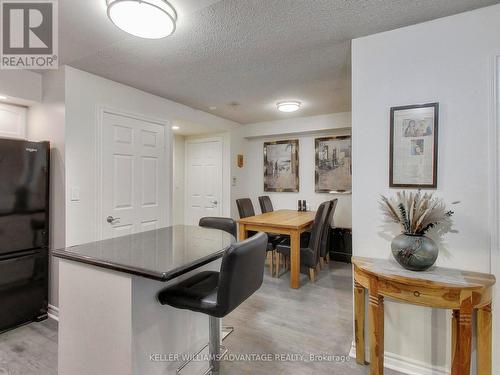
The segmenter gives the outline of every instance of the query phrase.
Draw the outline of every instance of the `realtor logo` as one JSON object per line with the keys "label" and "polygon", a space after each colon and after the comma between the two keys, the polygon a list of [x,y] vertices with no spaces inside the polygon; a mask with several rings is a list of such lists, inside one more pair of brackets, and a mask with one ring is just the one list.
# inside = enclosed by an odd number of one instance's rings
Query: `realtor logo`
{"label": "realtor logo", "polygon": [[58,69],[57,12],[57,0],[1,0],[1,44],[0,68],[5,69]]}

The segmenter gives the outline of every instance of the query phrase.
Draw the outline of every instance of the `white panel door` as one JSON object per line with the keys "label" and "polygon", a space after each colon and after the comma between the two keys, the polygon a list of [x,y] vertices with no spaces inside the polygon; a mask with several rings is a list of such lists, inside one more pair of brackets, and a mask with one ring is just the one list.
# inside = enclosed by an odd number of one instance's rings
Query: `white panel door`
{"label": "white panel door", "polygon": [[207,216],[221,216],[222,212],[222,155],[223,149],[221,140],[214,140],[200,141],[187,141],[186,148],[186,224],[197,225],[200,218]]}
{"label": "white panel door", "polygon": [[167,193],[166,182],[165,127],[158,124],[120,115],[105,112],[103,116],[102,129],[102,145],[101,149],[102,171],[101,202],[102,238],[109,238],[158,228],[165,225],[166,217],[166,197]]}

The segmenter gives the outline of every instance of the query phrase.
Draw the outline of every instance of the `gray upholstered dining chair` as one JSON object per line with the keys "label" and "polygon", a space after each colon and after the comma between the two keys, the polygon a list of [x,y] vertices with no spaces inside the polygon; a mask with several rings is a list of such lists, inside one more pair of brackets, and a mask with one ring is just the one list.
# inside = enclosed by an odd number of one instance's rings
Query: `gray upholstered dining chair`
{"label": "gray upholstered dining chair", "polygon": [[[328,201],[321,204],[316,212],[315,219],[306,245],[302,239],[301,241],[300,256],[301,269],[303,267],[308,269],[308,274],[311,281],[315,282],[317,268],[319,267],[319,259],[321,248],[321,244],[331,210],[331,201]],[[277,247],[277,251],[279,255],[278,264],[278,270],[277,277],[280,277],[280,269],[281,259],[282,255],[285,259],[289,259],[291,250],[289,240],[283,240]]]}
{"label": "gray upholstered dining chair", "polygon": [[[268,233],[268,241],[267,250],[270,255],[269,268],[271,276],[275,276],[275,269],[276,247],[282,240],[283,242],[283,237],[277,234]],[[236,202],[240,218],[244,218],[252,216],[255,216],[255,211],[252,202],[250,198],[241,198],[236,200]],[[255,234],[257,232],[248,232],[249,237]]]}
{"label": "gray upholstered dining chair", "polygon": [[255,211],[253,205],[253,204],[250,198],[241,198],[236,200],[236,202],[240,218],[244,218],[252,216],[255,216]]}
{"label": "gray upholstered dining chair", "polygon": [[262,214],[263,213],[273,212],[274,211],[272,202],[269,196],[259,196],[258,199]]}
{"label": "gray upholstered dining chair", "polygon": [[328,216],[326,225],[325,229],[321,243],[320,256],[320,267],[323,268],[325,264],[329,264],[329,254],[331,242],[330,237],[331,228],[334,222],[334,216],[338,201],[336,197],[335,199],[331,200],[331,211],[329,216]]}

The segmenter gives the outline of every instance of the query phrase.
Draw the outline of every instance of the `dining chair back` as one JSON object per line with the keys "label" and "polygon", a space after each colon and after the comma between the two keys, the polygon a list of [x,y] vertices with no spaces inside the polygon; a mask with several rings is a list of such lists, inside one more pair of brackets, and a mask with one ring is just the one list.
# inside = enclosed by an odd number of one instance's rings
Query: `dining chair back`
{"label": "dining chair back", "polygon": [[273,212],[274,211],[272,202],[269,196],[259,196],[258,198],[262,214],[263,213]]}
{"label": "dining chair back", "polygon": [[315,218],[311,232],[308,248],[312,250],[313,254],[312,263],[315,267],[317,263],[318,265],[325,230],[331,210],[332,203],[329,201],[322,203],[319,207],[316,213]]}
{"label": "dining chair back", "polygon": [[237,199],[236,202],[240,218],[244,218],[252,216],[255,216],[255,211],[253,205],[253,204],[250,198],[240,198],[242,199]]}
{"label": "dining chair back", "polygon": [[[319,206],[316,212],[314,221],[310,232],[307,232],[308,236],[301,237],[300,258],[301,268],[306,266],[309,270],[309,277],[312,282],[314,282],[316,277],[316,271],[319,264],[321,247],[325,229],[331,211],[332,201],[326,201]],[[280,271],[281,261],[284,256],[286,263],[288,263],[287,258],[290,258],[291,250],[290,240],[286,239],[277,246],[277,251],[280,255],[278,261],[278,277],[280,277]]]}
{"label": "dining chair back", "polygon": [[337,198],[330,201],[330,212],[327,218],[325,225],[321,242],[320,256],[323,260],[329,252],[329,248],[330,240],[329,241],[330,233],[330,229],[333,222],[333,220],[338,201],[338,199]]}

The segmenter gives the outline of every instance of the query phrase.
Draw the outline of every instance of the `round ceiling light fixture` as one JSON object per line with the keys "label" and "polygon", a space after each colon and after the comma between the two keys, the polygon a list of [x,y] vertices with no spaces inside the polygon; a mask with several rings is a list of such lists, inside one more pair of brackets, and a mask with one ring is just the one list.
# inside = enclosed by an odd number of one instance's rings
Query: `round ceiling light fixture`
{"label": "round ceiling light fixture", "polygon": [[138,37],[150,39],[158,39],[166,37],[170,35],[175,31],[177,18],[177,13],[173,6],[166,0],[106,0],[108,17],[117,27],[128,33]]}
{"label": "round ceiling light fixture", "polygon": [[278,110],[282,112],[294,112],[300,109],[301,105],[301,102],[297,101],[285,101],[281,102],[278,102],[276,105]]}

